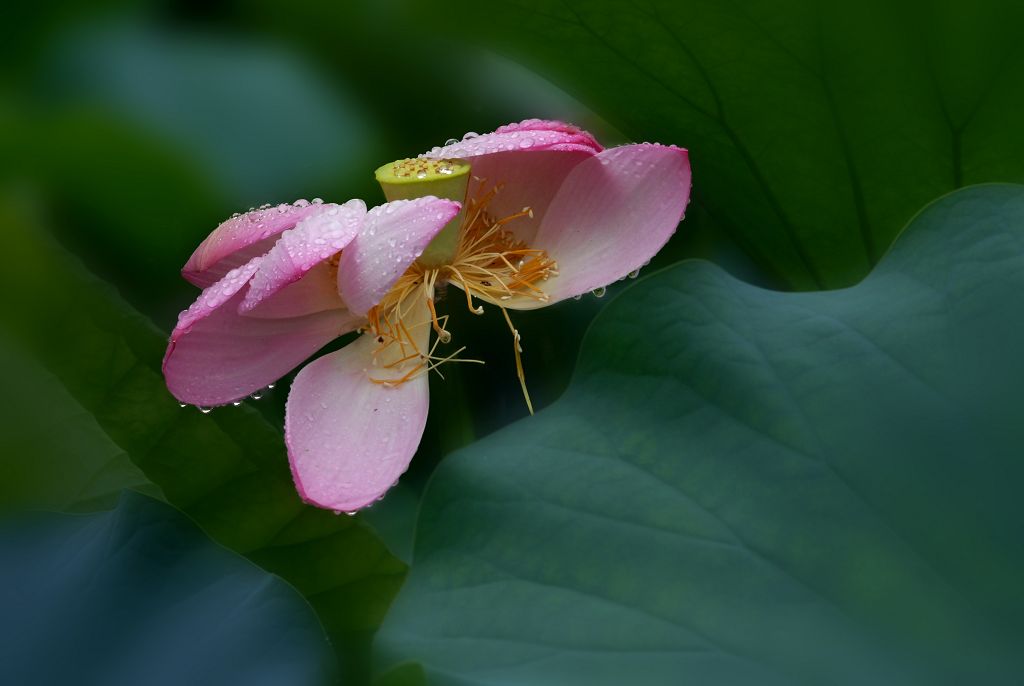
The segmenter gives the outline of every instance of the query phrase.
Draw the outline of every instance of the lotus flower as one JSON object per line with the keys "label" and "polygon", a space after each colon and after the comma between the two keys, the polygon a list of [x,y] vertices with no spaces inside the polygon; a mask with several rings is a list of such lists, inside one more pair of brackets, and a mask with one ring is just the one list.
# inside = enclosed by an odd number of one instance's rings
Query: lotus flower
{"label": "lotus flower", "polygon": [[184,278],[205,289],[193,305],[179,316],[162,365],[169,390],[180,402],[206,407],[237,402],[275,382],[335,338],[354,331],[361,332],[351,343],[306,365],[294,379],[286,406],[285,437],[296,488],[303,499],[317,506],[351,513],[378,500],[406,469],[418,447],[428,414],[428,373],[461,353],[445,349],[452,337],[435,305],[439,291],[452,286],[462,292],[448,303],[463,302],[476,314],[491,306],[503,314],[512,332],[521,382],[520,344],[507,310],[531,310],[598,289],[639,269],[666,243],[683,215],[690,191],[690,169],[685,149],[644,143],[604,150],[589,133],[559,122],[528,120],[479,136],[472,134],[415,158],[384,165],[376,173],[389,202],[369,210],[357,199],[339,205],[317,201],[263,207],[224,221],[200,244],[183,269]]}

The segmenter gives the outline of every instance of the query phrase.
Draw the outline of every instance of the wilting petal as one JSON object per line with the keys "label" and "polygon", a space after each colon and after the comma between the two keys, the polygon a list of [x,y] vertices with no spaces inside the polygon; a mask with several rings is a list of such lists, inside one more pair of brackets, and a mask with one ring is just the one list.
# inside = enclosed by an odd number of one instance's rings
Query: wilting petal
{"label": "wilting petal", "polygon": [[296,204],[286,204],[255,210],[230,218],[218,226],[196,249],[182,270],[183,277],[197,286],[206,287],[216,282],[230,270],[246,263],[255,256],[264,254],[272,247],[275,237],[284,231],[293,227],[301,220],[336,206],[331,204],[315,204],[297,200]]}
{"label": "wilting petal", "polygon": [[568,176],[552,203],[531,247],[545,250],[557,262],[559,275],[539,284],[551,298],[548,303],[522,298],[504,302],[505,306],[518,309],[533,309],[607,285],[640,268],[655,255],[673,234],[685,210],[690,195],[690,169],[687,152],[680,148],[650,144],[638,144],[609,149],[577,166]]}
{"label": "wilting petal", "polygon": [[471,181],[469,192],[472,197],[500,183],[501,188],[488,205],[488,213],[496,219],[511,215],[528,206],[533,212],[533,219],[523,218],[506,226],[522,240],[531,242],[552,199],[569,172],[582,161],[600,152],[603,148],[590,134],[574,126],[560,122],[533,119],[501,127],[492,133],[469,138],[447,146],[436,148],[424,155],[431,158],[461,158],[471,163],[473,176],[481,181]]}
{"label": "wilting petal", "polygon": [[352,200],[340,206],[332,207],[323,212],[306,218],[293,229],[284,233],[262,261],[241,307],[243,313],[251,310],[289,285],[299,280],[309,271],[345,248],[361,231],[366,213],[365,204],[360,200]]}
{"label": "wilting petal", "polygon": [[169,390],[181,402],[205,406],[220,405],[240,399],[276,381],[328,342],[356,327],[362,321],[341,308],[304,316],[285,319],[262,319],[239,315],[237,311],[249,279],[259,265],[260,258],[256,258],[205,290],[195,304],[182,314],[174,331],[163,362],[163,370]]}
{"label": "wilting petal", "polygon": [[[297,489],[304,500],[318,506],[338,511],[351,512],[372,503],[384,494],[407,468],[417,448],[425,426],[429,400],[428,379],[424,369],[416,373],[415,362],[397,371],[386,370],[387,356],[379,356],[374,366],[374,352],[378,344],[371,334],[363,334],[347,347],[318,359],[303,369],[292,384],[287,403],[285,426],[289,457]],[[424,351],[429,341],[429,326],[425,303],[421,301],[416,306],[423,325],[412,327],[419,339],[417,346]],[[412,371],[413,377],[401,383],[386,385],[371,380],[396,379]]]}
{"label": "wilting petal", "polygon": [[337,286],[346,305],[353,312],[363,314],[380,302],[398,279],[421,254],[430,242],[459,211],[460,203],[428,196],[422,198],[394,201],[374,208],[367,213],[365,224],[361,232],[344,250],[339,265]]}

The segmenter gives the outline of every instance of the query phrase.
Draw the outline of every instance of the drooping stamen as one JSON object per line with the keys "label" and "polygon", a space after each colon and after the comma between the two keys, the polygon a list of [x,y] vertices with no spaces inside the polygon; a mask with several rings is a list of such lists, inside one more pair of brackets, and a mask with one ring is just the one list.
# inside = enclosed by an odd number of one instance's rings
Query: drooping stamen
{"label": "drooping stamen", "polygon": [[[383,378],[368,375],[372,382],[388,386],[398,386],[438,367],[446,362],[466,362],[483,364],[481,360],[458,358],[464,347],[446,356],[436,354],[437,344],[450,342],[451,336],[446,327],[448,316],[438,317],[434,304],[434,289],[437,278],[437,270],[424,270],[414,265],[400,279],[380,303],[368,312],[368,322],[362,334],[374,336],[378,345],[373,352],[374,367],[392,372],[405,372],[401,377]],[[434,344],[427,350],[422,350],[415,340],[425,327],[432,327],[438,334]],[[428,315],[414,314],[413,309],[425,303]]]}
{"label": "drooping stamen", "polygon": [[545,302],[550,298],[538,284],[558,274],[556,262],[543,250],[530,248],[504,227],[512,221],[533,216],[532,209],[527,207],[518,212],[496,219],[487,212],[488,205],[503,187],[497,184],[485,190],[486,180],[479,179],[477,192],[468,198],[464,209],[465,217],[454,259],[440,270],[446,279],[466,292],[469,310],[479,313],[480,309],[472,306],[472,296],[497,304],[520,296]]}
{"label": "drooping stamen", "polygon": [[[419,260],[400,278],[381,302],[368,313],[369,322],[364,331],[376,337],[378,348],[373,352],[377,368],[406,373],[394,379],[370,378],[373,382],[388,385],[399,385],[432,370],[442,376],[439,367],[448,362],[483,363],[479,360],[457,358],[465,347],[443,356],[436,353],[438,344],[451,342],[451,334],[446,327],[448,316],[438,316],[435,304],[435,290],[439,284],[451,283],[463,291],[468,309],[475,314],[483,314],[483,306],[474,303],[474,298],[494,304],[501,310],[512,334],[518,379],[529,411],[534,412],[527,388],[522,360],[521,336],[513,324],[504,304],[515,298],[525,298],[546,303],[549,298],[542,286],[543,282],[558,274],[557,265],[544,250],[531,248],[505,227],[512,222],[534,216],[529,207],[504,217],[494,218],[488,210],[489,205],[502,188],[501,183],[487,187],[487,180],[474,177],[479,185],[466,201],[452,258],[439,266],[431,260]],[[438,337],[428,350],[421,350],[414,340],[429,325]],[[421,297],[425,301],[426,315],[409,316]]]}
{"label": "drooping stamen", "polygon": [[508,314],[506,308],[500,308],[509,327],[512,332],[517,371],[517,374],[528,409],[531,415],[535,414],[525,381],[525,375],[521,357],[522,352],[521,341],[521,337],[518,331],[514,326]]}
{"label": "drooping stamen", "polygon": [[486,188],[486,180],[473,178],[479,183],[476,192],[469,195],[464,209],[465,215],[453,261],[440,270],[448,281],[463,290],[469,311],[482,315],[483,307],[473,305],[473,297],[496,304],[501,310],[513,336],[517,374],[528,409],[533,415],[533,406],[527,389],[522,361],[521,337],[502,304],[515,298],[527,298],[546,303],[549,297],[540,285],[549,278],[558,275],[556,262],[543,250],[530,248],[504,226],[516,220],[533,217],[532,209],[528,207],[510,215],[495,219],[488,213],[488,205],[502,189],[501,183]]}

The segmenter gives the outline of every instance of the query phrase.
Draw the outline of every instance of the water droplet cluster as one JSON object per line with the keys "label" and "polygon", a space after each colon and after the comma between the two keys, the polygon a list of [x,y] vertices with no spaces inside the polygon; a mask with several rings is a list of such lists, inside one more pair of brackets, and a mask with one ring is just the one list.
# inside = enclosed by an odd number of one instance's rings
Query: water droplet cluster
{"label": "water droplet cluster", "polygon": [[461,140],[455,139],[448,139],[444,146],[436,146],[419,158],[465,158],[507,151],[537,149],[566,150],[576,149],[597,152],[601,147],[587,134],[577,127],[560,123],[534,119],[529,119],[521,122],[500,127],[493,133],[483,136],[475,132],[467,132]]}
{"label": "water droplet cluster", "polygon": [[390,168],[391,175],[397,180],[425,179],[440,176],[449,176],[455,174],[463,164],[453,159],[440,159],[412,158],[393,162]]}

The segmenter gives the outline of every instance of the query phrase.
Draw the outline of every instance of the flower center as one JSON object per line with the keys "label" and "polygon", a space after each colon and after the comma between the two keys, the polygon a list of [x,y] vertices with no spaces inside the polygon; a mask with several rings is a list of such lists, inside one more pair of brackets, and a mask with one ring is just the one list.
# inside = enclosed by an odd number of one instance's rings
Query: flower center
{"label": "flower center", "polygon": [[[489,210],[490,203],[502,189],[502,184],[487,185],[487,180],[477,179],[475,188],[464,203],[450,258],[441,264],[420,259],[398,280],[383,300],[368,313],[369,324],[364,331],[378,339],[377,356],[389,358],[388,365],[406,371],[400,376],[380,383],[399,384],[451,361],[480,362],[456,357],[465,349],[460,348],[449,355],[437,355],[437,345],[450,342],[452,336],[446,328],[448,316],[438,316],[435,301],[438,288],[450,284],[463,291],[468,309],[475,314],[483,314],[483,306],[474,302],[474,298],[496,305],[501,311],[512,333],[518,375],[527,404],[532,414],[532,405],[526,387],[521,358],[521,338],[503,304],[514,299],[523,298],[546,302],[549,298],[543,288],[543,282],[557,274],[557,263],[543,250],[531,248],[507,228],[512,222],[532,219],[533,211],[527,207],[510,215],[495,218]],[[421,328],[431,326],[437,335],[435,343],[426,350],[416,340],[426,340]],[[427,315],[419,318],[410,316],[420,298],[425,299]]]}
{"label": "flower center", "polygon": [[[431,195],[440,198],[464,202],[470,175],[470,165],[460,160],[445,159],[437,160],[422,158],[412,158],[386,164],[375,170],[375,177],[381,186],[387,201],[416,198]],[[456,246],[463,213],[459,212],[434,238],[420,257],[418,262],[433,266],[439,266],[451,261]]]}

